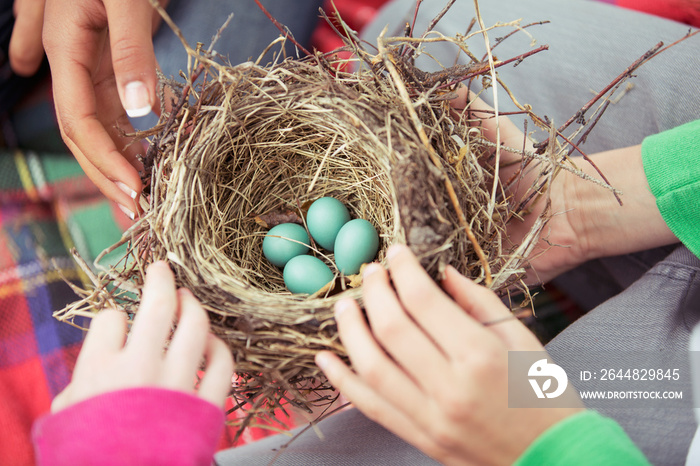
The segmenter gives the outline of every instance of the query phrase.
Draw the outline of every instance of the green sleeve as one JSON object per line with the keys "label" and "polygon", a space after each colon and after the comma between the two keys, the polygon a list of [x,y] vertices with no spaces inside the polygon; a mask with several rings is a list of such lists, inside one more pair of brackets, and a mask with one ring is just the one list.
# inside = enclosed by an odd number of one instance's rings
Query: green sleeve
{"label": "green sleeve", "polygon": [[647,179],[652,192],[656,199],[657,205],[667,225],[676,236],[695,256],[700,257],[700,119],[644,139],[642,146],[642,159]]}
{"label": "green sleeve", "polygon": [[593,410],[587,410],[567,418],[548,429],[536,439],[516,462],[516,466],[533,466],[538,465],[559,466],[570,466],[598,464],[651,465],[646,458],[630,439],[622,428],[613,420],[602,416]]}

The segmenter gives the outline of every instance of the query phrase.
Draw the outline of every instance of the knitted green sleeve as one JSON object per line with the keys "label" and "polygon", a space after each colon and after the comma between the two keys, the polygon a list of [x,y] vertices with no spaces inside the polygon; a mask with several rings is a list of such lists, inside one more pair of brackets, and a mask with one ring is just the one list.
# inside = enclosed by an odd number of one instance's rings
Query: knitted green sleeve
{"label": "knitted green sleeve", "polygon": [[700,257],[700,119],[644,139],[642,146],[642,159],[648,182],[663,218],[670,229],[683,244],[696,256]]}
{"label": "knitted green sleeve", "polygon": [[650,465],[645,457],[616,422],[591,410],[587,410],[570,417],[556,424],[547,430],[532,443],[515,464],[519,466],[533,466],[538,465],[559,466],[571,466],[601,464]]}

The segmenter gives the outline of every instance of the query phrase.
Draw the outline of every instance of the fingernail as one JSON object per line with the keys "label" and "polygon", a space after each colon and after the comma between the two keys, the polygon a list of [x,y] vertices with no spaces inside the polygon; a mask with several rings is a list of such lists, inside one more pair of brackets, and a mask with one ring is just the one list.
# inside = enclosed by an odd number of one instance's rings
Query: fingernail
{"label": "fingernail", "polygon": [[118,208],[126,215],[132,220],[136,219],[135,218],[135,214],[132,211],[120,204],[117,204]]}
{"label": "fingernail", "polygon": [[136,199],[137,195],[138,195],[137,192],[132,189],[122,182],[118,181],[114,182],[120,190],[121,190],[133,199]]}
{"label": "fingernail", "polygon": [[330,363],[329,359],[328,354],[320,352],[322,353],[317,353],[315,357],[315,362],[318,367],[323,371],[325,372],[327,369]]}
{"label": "fingernail", "polygon": [[133,118],[148,115],[151,111],[151,105],[148,90],[143,82],[138,81],[134,81],[126,84],[124,91],[124,106],[128,116]]}
{"label": "fingernail", "polygon": [[154,269],[166,267],[169,268],[168,264],[163,260],[159,260],[152,263],[147,266],[146,271],[147,275],[149,273],[151,269]]}
{"label": "fingernail", "polygon": [[408,246],[406,246],[402,244],[395,244],[391,246],[390,246],[388,250],[387,251],[387,259],[391,259],[395,257],[404,250]]}
{"label": "fingernail", "polygon": [[371,275],[377,272],[382,269],[381,265],[375,262],[366,265],[364,268],[362,276],[364,280],[365,279]]}
{"label": "fingernail", "polygon": [[334,307],[334,312],[336,317],[340,316],[343,313],[353,305],[353,300],[348,298],[347,298],[337,301]]}

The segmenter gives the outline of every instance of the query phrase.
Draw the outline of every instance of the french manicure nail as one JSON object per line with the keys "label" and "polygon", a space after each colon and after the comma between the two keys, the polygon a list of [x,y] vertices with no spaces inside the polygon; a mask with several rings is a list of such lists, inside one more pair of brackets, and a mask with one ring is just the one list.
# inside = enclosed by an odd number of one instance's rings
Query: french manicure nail
{"label": "french manicure nail", "polygon": [[120,204],[117,204],[118,208],[126,215],[132,220],[136,219],[135,218],[135,214],[130,210],[124,206]]}
{"label": "french manicure nail", "polygon": [[136,199],[137,196],[137,192],[132,189],[125,184],[119,181],[114,182],[117,186],[121,190],[128,195],[132,199]]}
{"label": "french manicure nail", "polygon": [[148,90],[143,82],[139,81],[134,81],[127,84],[124,89],[124,106],[128,116],[133,118],[148,115],[151,111],[151,105]]}

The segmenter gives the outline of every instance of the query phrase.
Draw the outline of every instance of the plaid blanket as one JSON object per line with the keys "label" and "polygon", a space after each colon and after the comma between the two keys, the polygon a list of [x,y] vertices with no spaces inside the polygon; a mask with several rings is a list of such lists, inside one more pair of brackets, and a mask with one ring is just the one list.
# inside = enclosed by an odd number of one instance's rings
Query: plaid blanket
{"label": "plaid blanket", "polygon": [[75,300],[76,296],[64,279],[80,284],[81,273],[69,253],[70,248],[76,247],[89,262],[105,247],[119,238],[128,221],[123,214],[106,201],[84,175],[71,155],[64,153],[44,153],[15,150],[0,150],[0,464],[33,464],[33,454],[28,432],[35,418],[49,409],[51,399],[67,385],[83,338],[82,331],[53,319],[52,313]]}

